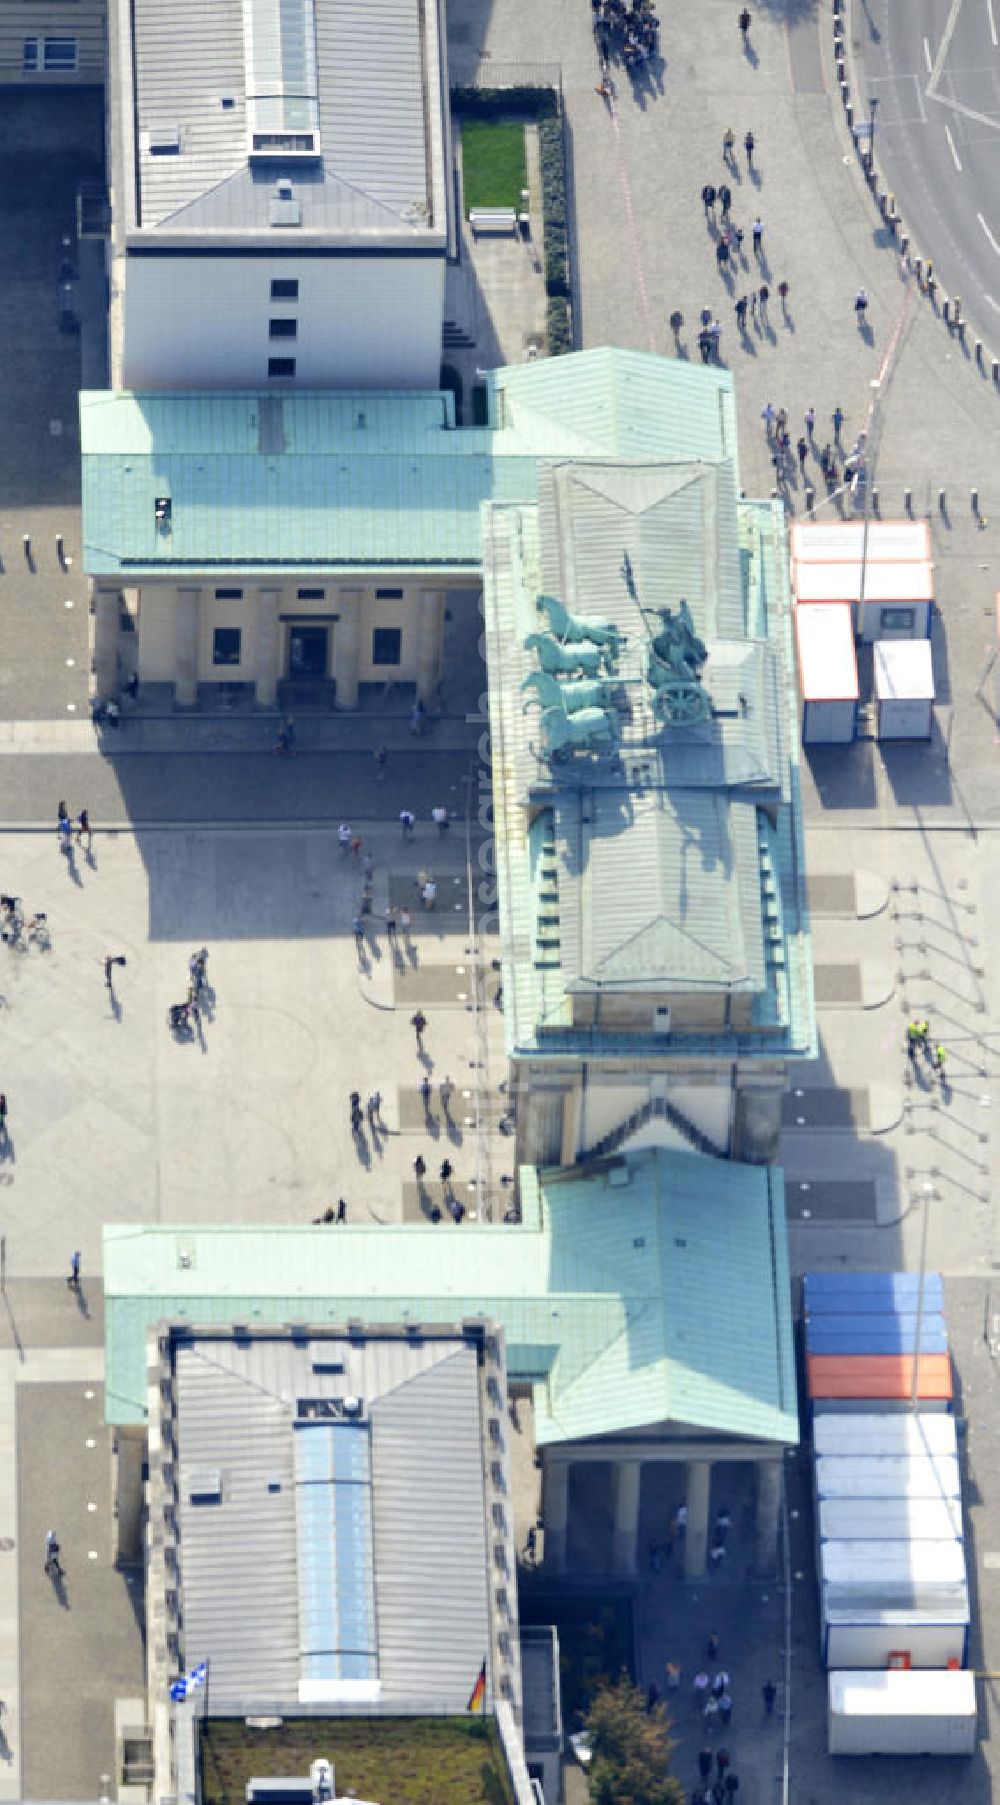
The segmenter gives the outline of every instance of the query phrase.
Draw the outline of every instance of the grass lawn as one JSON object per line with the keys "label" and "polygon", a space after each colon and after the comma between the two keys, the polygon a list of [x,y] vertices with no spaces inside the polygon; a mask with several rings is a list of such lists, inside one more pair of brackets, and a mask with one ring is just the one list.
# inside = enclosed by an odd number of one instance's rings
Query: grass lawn
{"label": "grass lawn", "polygon": [[465,120],[462,126],[462,173],[465,213],[473,208],[520,207],[521,191],[527,186],[527,179],[523,124],[517,121]]}
{"label": "grass lawn", "polygon": [[514,1805],[503,1759],[490,1721],[477,1718],[368,1718],[287,1719],[273,1730],[251,1729],[240,1719],[209,1719],[201,1733],[201,1805],[244,1805],[246,1783],[251,1777],[306,1775],[313,1759],[324,1757],[334,1764],[339,1794],[350,1788],[363,1798],[385,1800],[387,1805]]}

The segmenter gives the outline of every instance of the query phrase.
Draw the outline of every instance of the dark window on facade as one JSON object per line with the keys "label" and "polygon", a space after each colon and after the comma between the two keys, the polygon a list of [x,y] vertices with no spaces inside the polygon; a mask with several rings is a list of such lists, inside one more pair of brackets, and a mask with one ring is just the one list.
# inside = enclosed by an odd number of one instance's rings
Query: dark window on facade
{"label": "dark window on facade", "polygon": [[239,664],[241,652],[241,628],[216,628],[213,637],[213,666],[229,666]]}
{"label": "dark window on facade", "polygon": [[215,593],[215,599],[219,600],[234,601],[238,601],[243,599],[243,589],[238,588],[216,588]]}
{"label": "dark window on facade", "polygon": [[297,599],[305,601],[321,601],[325,599],[325,590],[321,588],[299,588],[297,591]]}
{"label": "dark window on facade", "polygon": [[881,611],[881,625],[884,630],[889,631],[912,632],[915,622],[915,610],[910,607],[883,607]]}
{"label": "dark window on facade", "polygon": [[271,299],[294,300],[299,299],[299,284],[298,279],[272,279],[270,286]]}
{"label": "dark window on facade", "polygon": [[297,337],[297,320],[293,318],[276,317],[269,320],[269,335],[271,339],[293,339]]}
{"label": "dark window on facade", "polygon": [[400,588],[376,588],[376,599],[402,599],[404,591]]}
{"label": "dark window on facade", "polygon": [[372,661],[375,666],[398,666],[401,661],[402,632],[400,628],[383,628],[374,628],[372,643]]}
{"label": "dark window on facade", "polygon": [[296,368],[296,360],[292,357],[271,357],[268,361],[268,378],[290,378],[295,376]]}

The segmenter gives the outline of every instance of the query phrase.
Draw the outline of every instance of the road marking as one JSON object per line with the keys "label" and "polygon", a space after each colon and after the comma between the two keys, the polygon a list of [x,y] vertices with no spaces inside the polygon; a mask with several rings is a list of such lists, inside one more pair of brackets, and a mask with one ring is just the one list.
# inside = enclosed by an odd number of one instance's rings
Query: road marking
{"label": "road marking", "polygon": [[944,64],[962,5],[964,0],[953,0],[951,10],[933,67],[930,72],[926,97],[931,97],[940,79]]}
{"label": "road marking", "polygon": [[1000,313],[1000,304],[988,293],[984,295],[986,300],[994,310]]}
{"label": "road marking", "polygon": [[945,133],[957,172],[962,173],[962,165],[957,152],[955,146],[949,127],[945,125]]}
{"label": "road marking", "polygon": [[993,8],[993,0],[986,0],[986,4],[991,35],[994,48],[998,48],[998,37]]}
{"label": "road marking", "polygon": [[982,228],[996,254],[1000,257],[1000,246],[989,227],[982,213],[978,213],[977,217]]}
{"label": "road marking", "polygon": [[932,73],[933,64],[928,39],[924,37],[923,42],[923,46],[928,75]]}
{"label": "road marking", "polygon": [[929,89],[924,92],[926,97],[947,108],[954,113],[995,130],[1000,130],[1000,118],[982,113],[944,95],[933,93]]}

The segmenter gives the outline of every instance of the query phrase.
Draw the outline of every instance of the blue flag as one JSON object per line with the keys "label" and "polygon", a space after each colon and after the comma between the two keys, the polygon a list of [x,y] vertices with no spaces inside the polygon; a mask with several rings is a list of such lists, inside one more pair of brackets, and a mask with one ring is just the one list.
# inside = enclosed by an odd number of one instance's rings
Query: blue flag
{"label": "blue flag", "polygon": [[169,1691],[170,1698],[175,1702],[183,1702],[190,1693],[206,1686],[207,1680],[208,1666],[207,1662],[201,1662],[171,1684]]}

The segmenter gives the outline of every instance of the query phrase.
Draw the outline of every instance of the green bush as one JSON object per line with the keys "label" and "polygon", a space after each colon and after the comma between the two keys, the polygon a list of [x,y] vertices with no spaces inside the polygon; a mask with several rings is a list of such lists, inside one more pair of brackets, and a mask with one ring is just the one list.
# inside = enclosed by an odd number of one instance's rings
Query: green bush
{"label": "green bush", "polygon": [[562,118],[558,115],[538,121],[539,149],[542,195],[544,258],[546,290],[549,296],[568,296],[570,292],[565,163]]}
{"label": "green bush", "polygon": [[509,114],[520,114],[539,120],[554,116],[558,110],[557,94],[553,88],[519,87],[500,89],[457,86],[451,89],[451,103],[453,112],[470,118],[490,119]]}
{"label": "green bush", "polygon": [[573,350],[572,326],[568,299],[561,295],[553,295],[548,298],[546,310],[546,331],[547,351],[550,356],[563,355]]}

